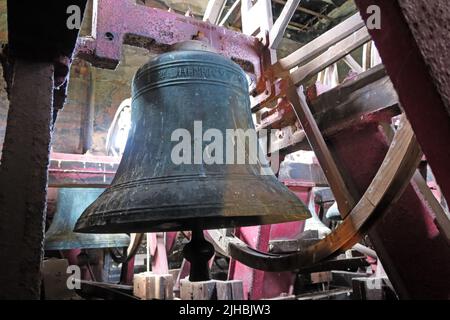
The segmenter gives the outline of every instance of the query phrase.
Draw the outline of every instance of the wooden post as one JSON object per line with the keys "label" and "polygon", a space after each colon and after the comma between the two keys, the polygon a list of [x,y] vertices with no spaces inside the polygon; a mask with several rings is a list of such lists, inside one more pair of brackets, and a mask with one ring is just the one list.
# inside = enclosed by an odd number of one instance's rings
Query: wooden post
{"label": "wooden post", "polygon": [[299,65],[302,65],[312,60],[324,52],[330,47],[343,40],[365,26],[359,14],[356,14],[346,20],[318,37],[314,40],[284,58],[277,61],[273,66],[274,72],[280,75]]}
{"label": "wooden post", "polygon": [[[251,0],[242,0],[241,3],[242,30],[243,34],[252,35],[258,37],[265,37],[265,33],[270,31],[273,25],[273,19],[272,12],[271,1],[267,0],[258,0],[253,5]],[[256,20],[255,17],[259,17]]]}
{"label": "wooden post", "polygon": [[290,101],[297,116],[306,134],[308,140],[312,147],[328,181],[331,189],[336,199],[342,218],[345,218],[350,212],[355,205],[355,201],[346,184],[322,135],[306,101],[305,95],[292,84],[288,89],[287,96]]}
{"label": "wooden post", "polygon": [[280,15],[270,30],[269,36],[270,46],[271,49],[277,49],[283,37],[285,30],[289,23],[299,4],[300,0],[288,0],[283,9]]}
{"label": "wooden post", "polygon": [[225,15],[224,18],[220,21],[219,26],[222,26],[227,22],[231,15],[234,15],[240,7],[241,0],[236,0]]}
{"label": "wooden post", "polygon": [[146,300],[158,299],[157,300],[173,300],[173,276],[170,274],[155,274],[151,272],[143,272],[145,273],[135,274],[133,282],[133,295],[141,299]]}
{"label": "wooden post", "polygon": [[191,282],[186,279],[180,280],[180,296],[181,300],[216,300],[217,296],[216,291],[216,281],[214,280],[195,282]]}
{"label": "wooden post", "polygon": [[48,171],[52,126],[54,77],[54,66],[50,63],[41,63],[27,62],[17,59],[14,66],[14,78],[11,89],[10,102],[5,139],[0,170],[0,280],[0,299],[39,299],[41,278],[40,269],[43,256],[43,247]]}
{"label": "wooden post", "polygon": [[42,273],[43,284],[45,295],[45,300],[74,300],[79,298],[74,290],[69,289],[67,285],[67,281],[70,274],[67,273],[67,269],[69,265],[68,259],[59,259],[51,258],[51,259],[43,261]]}
{"label": "wooden post", "polygon": [[243,280],[231,280],[225,281],[213,280],[197,282],[191,282],[186,279],[180,281],[180,296],[181,300],[244,300],[243,284]]}
{"label": "wooden post", "polygon": [[243,287],[243,281],[241,280],[230,280],[226,281],[216,281],[217,300],[244,300]]}

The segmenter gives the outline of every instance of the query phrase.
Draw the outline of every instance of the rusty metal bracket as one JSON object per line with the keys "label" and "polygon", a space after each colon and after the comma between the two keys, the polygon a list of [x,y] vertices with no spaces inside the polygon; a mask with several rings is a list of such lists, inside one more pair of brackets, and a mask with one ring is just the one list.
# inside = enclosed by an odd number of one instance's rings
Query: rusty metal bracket
{"label": "rusty metal bracket", "polygon": [[218,26],[174,13],[137,4],[130,0],[95,0],[94,4],[92,36],[78,39],[77,56],[90,62],[97,67],[113,69],[117,66],[121,58],[123,44],[146,48],[153,52],[159,53],[167,51],[170,45],[180,42],[193,39],[206,42],[220,54],[230,58],[242,66],[246,72],[256,75],[254,81],[260,82],[262,78],[262,65],[263,57],[268,50],[258,39]]}

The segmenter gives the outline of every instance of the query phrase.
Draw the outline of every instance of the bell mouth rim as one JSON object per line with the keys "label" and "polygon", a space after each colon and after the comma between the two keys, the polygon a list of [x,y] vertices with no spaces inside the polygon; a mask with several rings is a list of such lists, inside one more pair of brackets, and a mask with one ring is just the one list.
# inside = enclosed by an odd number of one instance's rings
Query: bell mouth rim
{"label": "bell mouth rim", "polygon": [[[187,230],[198,225],[204,229],[217,229],[222,228],[280,223],[308,219],[311,215],[309,210],[299,198],[273,176],[260,176],[248,175],[223,180],[208,176],[196,181],[185,179],[179,181],[175,180],[150,186],[136,185],[123,189],[109,188],[89,207],[85,211],[77,221],[74,230],[78,232],[95,233],[146,232]],[[180,199],[178,190],[192,190]],[[194,190],[191,185],[197,186]],[[234,176],[229,174],[229,178]]]}
{"label": "bell mouth rim", "polygon": [[133,221],[117,223],[93,224],[78,227],[74,231],[78,233],[87,233],[108,234],[122,233],[126,230],[132,233],[162,232],[177,231],[190,231],[194,229],[211,230],[216,229],[240,227],[285,223],[290,222],[300,222],[310,217],[309,211],[300,213],[290,214],[239,216],[222,216],[196,217],[171,219],[150,221]]}

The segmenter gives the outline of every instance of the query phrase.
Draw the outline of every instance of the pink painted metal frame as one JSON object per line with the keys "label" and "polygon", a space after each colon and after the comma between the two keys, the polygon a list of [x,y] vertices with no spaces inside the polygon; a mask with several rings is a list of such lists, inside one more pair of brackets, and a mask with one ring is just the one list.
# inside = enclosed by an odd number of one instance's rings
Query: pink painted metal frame
{"label": "pink painted metal frame", "polygon": [[[246,266],[238,261],[231,259],[229,269],[229,280],[243,280],[244,299],[254,300],[277,297],[283,294],[290,295],[293,293],[293,288],[296,274],[293,272],[283,272],[279,273],[267,272],[250,268]],[[268,252],[270,240],[294,239],[300,235],[303,231],[304,225],[304,221],[296,221],[287,223],[268,225],[236,228],[236,235],[242,240],[252,247],[263,252]],[[295,183],[285,182],[286,186],[297,195],[300,200],[308,206],[311,196],[313,184],[309,183]]]}
{"label": "pink painted metal frame", "polygon": [[122,44],[127,44],[146,48],[154,52],[160,53],[168,50],[169,46],[183,41],[195,39],[206,42],[220,54],[230,58],[241,65],[247,72],[254,75],[253,81],[258,82],[260,87],[265,91],[265,84],[261,74],[265,64],[270,62],[268,56],[269,52],[258,39],[221,27],[189,17],[158,9],[136,4],[129,0],[98,0],[94,6],[93,32],[92,36],[79,39],[77,49],[77,56],[89,61],[95,66],[113,69],[117,66],[121,58]]}

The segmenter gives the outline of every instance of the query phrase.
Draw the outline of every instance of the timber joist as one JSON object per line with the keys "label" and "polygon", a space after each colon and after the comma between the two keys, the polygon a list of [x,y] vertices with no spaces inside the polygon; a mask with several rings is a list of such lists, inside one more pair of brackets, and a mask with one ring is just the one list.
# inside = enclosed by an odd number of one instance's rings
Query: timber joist
{"label": "timber joist", "polygon": [[[310,108],[316,122],[321,132],[325,139],[335,134],[341,130],[361,121],[371,121],[383,118],[390,118],[401,113],[398,103],[398,98],[394,88],[382,65],[380,65],[359,75],[355,78],[342,84],[331,90],[320,95],[309,103]],[[295,131],[288,129],[294,125],[296,119],[294,116],[294,121],[288,126],[281,128],[277,131],[281,132],[278,139],[272,140],[267,153],[279,152],[283,154],[292,152],[309,147],[305,140],[305,135],[303,130],[297,128]],[[265,122],[265,129],[275,129],[270,122]],[[274,122],[278,120],[275,114],[272,118]],[[292,109],[288,110],[286,112],[294,113]],[[284,118],[291,118],[290,116],[284,115]]]}
{"label": "timber joist", "polygon": [[252,111],[256,112],[278,98],[285,96],[290,83],[297,86],[302,84],[317,73],[349,55],[353,51],[371,40],[370,35],[358,13],[348,19],[286,57],[277,61],[263,72],[263,78],[267,78],[269,85],[266,84],[266,90],[262,93],[251,98]]}

